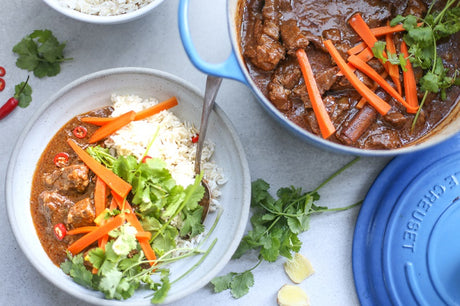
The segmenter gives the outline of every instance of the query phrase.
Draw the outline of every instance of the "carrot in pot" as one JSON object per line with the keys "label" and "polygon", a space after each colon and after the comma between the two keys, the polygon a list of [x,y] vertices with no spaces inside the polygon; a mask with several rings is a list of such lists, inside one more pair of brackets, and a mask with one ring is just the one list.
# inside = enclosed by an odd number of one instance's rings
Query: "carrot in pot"
{"label": "carrot in pot", "polygon": [[409,105],[413,106],[418,108],[419,104],[418,102],[416,82],[414,72],[411,64],[408,58],[409,56],[406,43],[402,40],[401,47],[401,51],[406,59],[406,71],[403,70],[403,80],[406,99]]}
{"label": "carrot in pot", "polygon": [[296,54],[305,82],[311,103],[321,131],[322,136],[325,140],[332,135],[335,131],[335,127],[333,125],[322,99],[317,86],[306,52],[302,49],[297,49]]}
{"label": "carrot in pot", "polygon": [[68,247],[68,251],[75,255],[79,253],[94,242],[101,238],[112,230],[117,228],[121,226],[125,221],[124,215],[120,214],[104,224],[100,226],[96,229],[88,233],[73,243]]}
{"label": "carrot in pot", "polygon": [[[391,63],[388,63],[388,72],[395,85],[397,90],[400,95],[402,95],[402,89],[400,79],[399,70],[399,66]],[[386,34],[385,37],[386,41],[386,45],[388,53],[395,54],[397,53],[392,34]]]}
{"label": "carrot in pot", "polygon": [[[401,23],[393,27],[389,25],[373,28],[371,30],[372,34],[377,37],[384,36],[384,35],[391,34],[399,32],[406,31]],[[416,25],[420,26],[424,24],[423,23],[421,22]]]}
{"label": "carrot in pot", "polygon": [[84,226],[77,228],[67,231],[67,235],[73,235],[85,233],[91,232],[97,229],[99,227],[97,226]]}
{"label": "carrot in pot", "polygon": [[88,168],[92,170],[96,175],[101,178],[112,191],[118,195],[123,198],[127,196],[130,191],[132,187],[131,185],[115,174],[110,170],[101,164],[93,158],[85,151],[74,141],[72,139],[68,139],[67,142],[69,145]]}
{"label": "carrot in pot", "polygon": [[137,232],[135,236],[136,236],[137,239],[141,239],[143,238],[148,240],[151,239],[151,233],[146,231],[141,231],[143,232]]}
{"label": "carrot in pot", "polygon": [[[361,97],[360,101],[357,103],[355,107],[359,109],[363,108],[367,101],[364,97]],[[375,91],[379,86],[378,83],[374,82],[373,87],[372,85],[371,89],[374,93]],[[381,76],[385,79],[388,75],[386,72],[383,72]]]}
{"label": "carrot in pot", "polygon": [[351,48],[347,50],[347,54],[350,55],[355,55],[361,52],[367,48],[367,46],[364,42],[360,42]]}
{"label": "carrot in pot", "polygon": [[[372,49],[378,40],[359,13],[355,13],[348,21],[351,26],[355,31],[367,45],[370,49]],[[384,66],[386,71],[389,72],[389,69],[387,64],[383,64],[383,60],[380,60]],[[388,58],[386,53],[387,52],[383,51],[383,57]]]}
{"label": "carrot in pot", "polygon": [[345,61],[341,56],[330,40],[325,40],[324,44],[331,56],[334,60],[344,75],[350,82],[355,89],[364,97],[366,98],[370,105],[372,105],[381,115],[385,115],[392,108],[389,104],[379,97],[359,80],[357,76],[353,73]]}
{"label": "carrot in pot", "polygon": [[90,143],[94,143],[103,139],[107,137],[123,127],[129,123],[134,120],[135,116],[136,113],[134,111],[130,111],[118,117],[112,121],[102,126],[97,130],[95,131],[88,141]]}
{"label": "carrot in pot", "polygon": [[390,84],[381,76],[370,66],[362,60],[360,60],[357,56],[353,55],[349,57],[349,62],[351,63],[358,69],[364,73],[377,83],[388,93],[405,107],[409,113],[416,113],[418,108],[419,107],[414,107],[408,104]]}

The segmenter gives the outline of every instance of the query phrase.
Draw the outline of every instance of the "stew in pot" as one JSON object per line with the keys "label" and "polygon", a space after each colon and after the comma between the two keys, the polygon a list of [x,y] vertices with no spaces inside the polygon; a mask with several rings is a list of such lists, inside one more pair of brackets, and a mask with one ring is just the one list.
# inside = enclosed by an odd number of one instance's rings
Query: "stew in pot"
{"label": "stew in pot", "polygon": [[[446,7],[444,19],[451,18],[454,24],[459,23],[459,1],[440,1],[430,8],[430,1],[418,0],[400,1],[392,0],[338,1],[322,0],[242,0],[241,25],[241,49],[248,71],[256,85],[278,110],[299,126],[317,135],[322,135],[318,114],[314,109],[316,100],[312,101],[299,62],[299,50],[304,50],[310,63],[317,89],[332,126],[332,134],[325,137],[334,142],[365,149],[393,149],[409,145],[426,135],[450,113],[458,100],[460,90],[456,77],[458,73],[460,35],[457,28],[447,35],[436,40],[436,48],[430,47],[436,60],[420,63],[417,53],[417,42],[406,35],[408,24],[416,22],[412,27],[426,30],[423,17],[430,15],[436,17]],[[326,45],[326,41],[335,49],[358,80],[360,90],[365,85],[376,99],[389,106],[385,112],[378,110],[346,75]],[[433,74],[427,73],[439,69],[436,80],[444,83],[437,88],[430,87],[429,79],[433,80]],[[351,54],[367,66],[363,71],[351,62]],[[387,86],[383,86],[368,74],[371,70],[383,79]],[[377,43],[371,46],[365,34],[370,32]],[[378,33],[378,29],[393,28],[400,28],[384,34]],[[359,18],[365,23],[357,28],[353,21]],[[404,56],[404,46],[407,41],[409,53]],[[411,85],[410,80],[411,76],[416,81]],[[409,108],[410,103],[417,103]]]}

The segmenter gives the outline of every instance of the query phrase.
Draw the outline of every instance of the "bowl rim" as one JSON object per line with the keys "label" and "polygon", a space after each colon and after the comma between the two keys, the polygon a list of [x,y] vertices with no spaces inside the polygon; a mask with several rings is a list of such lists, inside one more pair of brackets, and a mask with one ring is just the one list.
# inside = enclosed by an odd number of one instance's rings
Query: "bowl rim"
{"label": "bowl rim", "polygon": [[84,22],[96,24],[114,24],[123,23],[137,19],[143,16],[151,11],[156,7],[161,4],[164,0],[154,0],[146,5],[136,10],[122,14],[117,15],[105,16],[101,16],[88,14],[69,8],[63,6],[59,4],[57,0],[42,0],[49,6],[60,13],[70,18]]}
{"label": "bowl rim", "polygon": [[[74,88],[89,81],[116,74],[144,74],[164,78],[174,83],[183,87],[203,99],[202,93],[197,88],[186,81],[170,73],[150,68],[132,67],[121,67],[102,70],[80,77],[72,82],[63,87],[53,95],[36,111],[22,131],[15,144],[9,159],[4,188],[7,214],[9,223],[17,243],[31,265],[45,278],[55,286],[61,290],[83,301],[99,305],[146,305],[142,301],[138,303],[129,299],[121,301],[115,300],[106,300],[102,298],[87,295],[83,297],[80,293],[69,289],[50,275],[48,270],[41,266],[21,242],[19,226],[18,222],[11,222],[15,219],[14,211],[8,203],[13,203],[12,194],[10,193],[12,182],[11,178],[14,172],[14,167],[17,163],[17,154],[15,154],[22,146],[28,133],[44,111],[52,104],[61,97]],[[234,148],[238,155],[242,170],[242,174],[241,181],[245,183],[242,188],[243,192],[242,197],[242,212],[236,226],[235,235],[236,239],[232,239],[231,243],[227,246],[227,250],[234,250],[231,252],[226,252],[216,265],[208,272],[207,277],[201,279],[201,281],[190,287],[182,293],[177,295],[172,299],[166,298],[165,303],[176,301],[200,289],[222,270],[231,258],[239,243],[245,231],[249,215],[251,191],[251,179],[247,159],[242,144],[236,131],[231,121],[223,111],[216,102],[214,110],[227,126],[232,137]]]}

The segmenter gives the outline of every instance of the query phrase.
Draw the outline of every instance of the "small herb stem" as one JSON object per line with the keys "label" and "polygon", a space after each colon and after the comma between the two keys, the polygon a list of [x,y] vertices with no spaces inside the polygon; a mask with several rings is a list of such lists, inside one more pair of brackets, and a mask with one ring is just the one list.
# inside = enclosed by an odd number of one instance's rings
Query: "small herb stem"
{"label": "small herb stem", "polygon": [[354,164],[360,159],[359,157],[355,157],[354,159],[345,165],[334,173],[319,185],[313,192],[316,192],[320,189],[337,176],[343,172]]}

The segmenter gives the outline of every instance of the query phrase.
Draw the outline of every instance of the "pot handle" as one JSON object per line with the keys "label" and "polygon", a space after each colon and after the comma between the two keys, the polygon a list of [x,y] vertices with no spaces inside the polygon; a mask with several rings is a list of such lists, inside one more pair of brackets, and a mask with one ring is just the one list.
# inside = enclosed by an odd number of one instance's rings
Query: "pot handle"
{"label": "pot handle", "polygon": [[235,52],[232,47],[231,53],[225,61],[221,63],[212,64],[202,60],[192,42],[189,26],[188,13],[188,9],[190,0],[180,0],[179,5],[178,19],[180,36],[186,52],[189,58],[196,68],[207,74],[208,74],[220,77],[233,79],[241,82],[247,84],[246,78],[245,77],[239,66]]}

